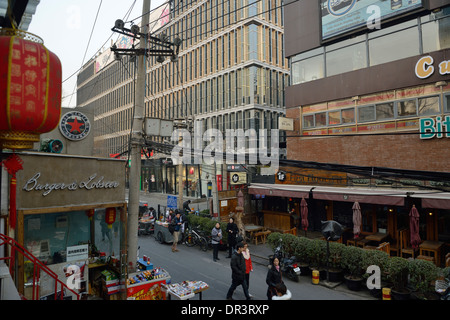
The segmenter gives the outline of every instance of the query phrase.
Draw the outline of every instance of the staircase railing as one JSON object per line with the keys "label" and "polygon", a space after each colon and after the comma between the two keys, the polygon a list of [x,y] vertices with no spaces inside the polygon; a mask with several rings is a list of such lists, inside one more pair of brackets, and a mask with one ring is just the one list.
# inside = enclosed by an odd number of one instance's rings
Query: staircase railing
{"label": "staircase railing", "polygon": [[[64,295],[64,289],[66,289],[74,294],[79,301],[80,295],[76,292],[70,288],[63,282],[59,279],[57,274],[50,269],[41,261],[37,258],[20,244],[12,238],[0,233],[0,248],[4,245],[10,245],[10,256],[0,257],[0,261],[4,260],[9,262],[9,272],[14,280],[14,273],[15,267],[16,253],[21,254],[33,264],[32,294],[32,300],[39,300],[39,290],[40,288],[39,283],[41,270],[46,273],[55,281],[55,293],[54,300],[63,299]],[[58,286],[60,286],[61,294],[58,294]]]}

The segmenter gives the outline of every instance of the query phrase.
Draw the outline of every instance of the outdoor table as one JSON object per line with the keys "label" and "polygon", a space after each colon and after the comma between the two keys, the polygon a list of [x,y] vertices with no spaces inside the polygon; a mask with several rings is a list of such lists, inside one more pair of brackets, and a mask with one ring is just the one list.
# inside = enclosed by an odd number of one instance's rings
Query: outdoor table
{"label": "outdoor table", "polygon": [[386,233],[375,233],[367,236],[364,238],[370,241],[382,242],[383,241],[388,237],[388,234]]}
{"label": "outdoor table", "polygon": [[263,226],[253,225],[245,225],[244,228],[245,232],[248,232],[250,240],[252,240],[254,236],[254,234],[260,231],[264,230],[264,228]]}
{"label": "outdoor table", "polygon": [[376,246],[377,246],[386,239],[389,235],[386,233],[373,233],[375,234],[371,234],[365,237],[366,243],[364,246],[365,248],[367,243],[368,242],[376,242]]}
{"label": "outdoor table", "polygon": [[444,243],[443,242],[426,240],[422,242],[419,246],[420,251],[420,255],[428,255],[433,252],[437,267],[438,265],[439,267],[441,262],[440,259],[440,250],[442,246]]}

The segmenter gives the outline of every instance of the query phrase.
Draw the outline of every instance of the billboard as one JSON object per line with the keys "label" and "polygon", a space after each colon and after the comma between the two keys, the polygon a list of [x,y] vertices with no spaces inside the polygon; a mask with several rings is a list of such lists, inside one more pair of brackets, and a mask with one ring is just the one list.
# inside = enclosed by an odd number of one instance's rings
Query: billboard
{"label": "billboard", "polygon": [[322,40],[324,40],[366,28],[369,22],[376,17],[382,22],[400,15],[423,8],[422,4],[422,0],[320,0],[322,36]]}
{"label": "billboard", "polygon": [[[155,9],[151,11],[149,19],[149,23],[148,28],[150,34],[154,33],[170,22],[170,8],[169,3],[162,5]],[[96,57],[95,68],[95,73],[97,73],[112,62],[114,61],[114,55],[109,47]],[[133,37],[125,35],[120,35],[115,43],[117,48],[126,49],[132,48],[134,41]],[[137,25],[140,26],[140,21]]]}

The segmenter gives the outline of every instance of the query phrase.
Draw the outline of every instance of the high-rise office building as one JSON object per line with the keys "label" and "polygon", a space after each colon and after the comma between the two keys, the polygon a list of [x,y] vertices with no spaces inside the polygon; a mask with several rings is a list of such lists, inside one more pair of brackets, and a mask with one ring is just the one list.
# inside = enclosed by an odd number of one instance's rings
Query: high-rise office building
{"label": "high-rise office building", "polygon": [[[159,37],[164,34],[171,41],[177,37],[182,40],[177,62],[167,58],[163,61],[156,56],[149,56],[147,60],[145,117],[177,120],[188,124],[193,121],[202,122],[203,130],[215,128],[225,133],[226,129],[278,129],[278,117],[285,115],[284,87],[288,84],[288,65],[283,53],[283,2],[266,0],[237,0],[185,1],[173,0],[149,17],[151,23],[158,19],[160,28],[151,35]],[[86,64],[78,76],[77,104],[81,106],[94,105],[95,155],[107,157],[127,152],[133,112],[135,65],[130,57],[123,57],[121,61],[115,61],[109,49]],[[167,164],[165,159],[171,155],[160,155],[155,152],[150,166],[143,163],[142,188],[154,191],[177,193],[176,167]],[[207,194],[207,185],[214,176],[208,169],[202,170],[200,165],[186,166],[185,177],[186,194],[196,196]],[[225,166],[220,168],[219,188],[226,187],[229,181]],[[116,43],[120,46],[130,46],[125,37]],[[158,142],[168,142],[162,138],[153,138]]]}

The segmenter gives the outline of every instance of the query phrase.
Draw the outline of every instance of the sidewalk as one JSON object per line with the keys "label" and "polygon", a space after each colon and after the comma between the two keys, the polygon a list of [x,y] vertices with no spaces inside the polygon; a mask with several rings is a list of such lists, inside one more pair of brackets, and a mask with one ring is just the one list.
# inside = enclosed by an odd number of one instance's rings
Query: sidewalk
{"label": "sidewalk", "polygon": [[[250,242],[249,247],[252,257],[252,262],[264,266],[269,266],[269,256],[274,253],[268,244],[261,244],[255,245]],[[154,207],[157,211],[159,204],[161,211],[165,210],[167,203],[167,194],[159,193],[152,193],[141,191],[140,194],[140,200],[148,202],[149,207]],[[377,300],[365,288],[360,291],[352,291],[348,289],[345,283],[342,283],[334,288],[328,288],[328,290],[334,290],[358,296],[364,299]],[[199,211],[207,209],[207,199],[205,198],[200,199],[188,197],[183,197],[183,201],[190,199],[192,207]],[[309,232],[308,237],[312,238],[319,237],[321,233],[315,232]],[[320,280],[319,285],[323,285],[324,281]],[[302,276],[302,278],[306,278],[309,276]]]}
{"label": "sidewalk", "polygon": [[[251,253],[252,262],[262,265],[269,265],[269,256],[273,254],[272,250],[268,244],[260,244],[256,245],[252,244],[249,244],[249,249]],[[326,288],[329,290],[334,290],[361,297],[361,298],[371,300],[378,300],[370,294],[368,290],[364,288],[360,291],[353,291],[348,289],[346,284],[343,281],[342,283],[333,288]],[[320,280],[319,285],[324,285],[324,281]],[[301,277],[307,279],[309,276],[303,276]]]}

